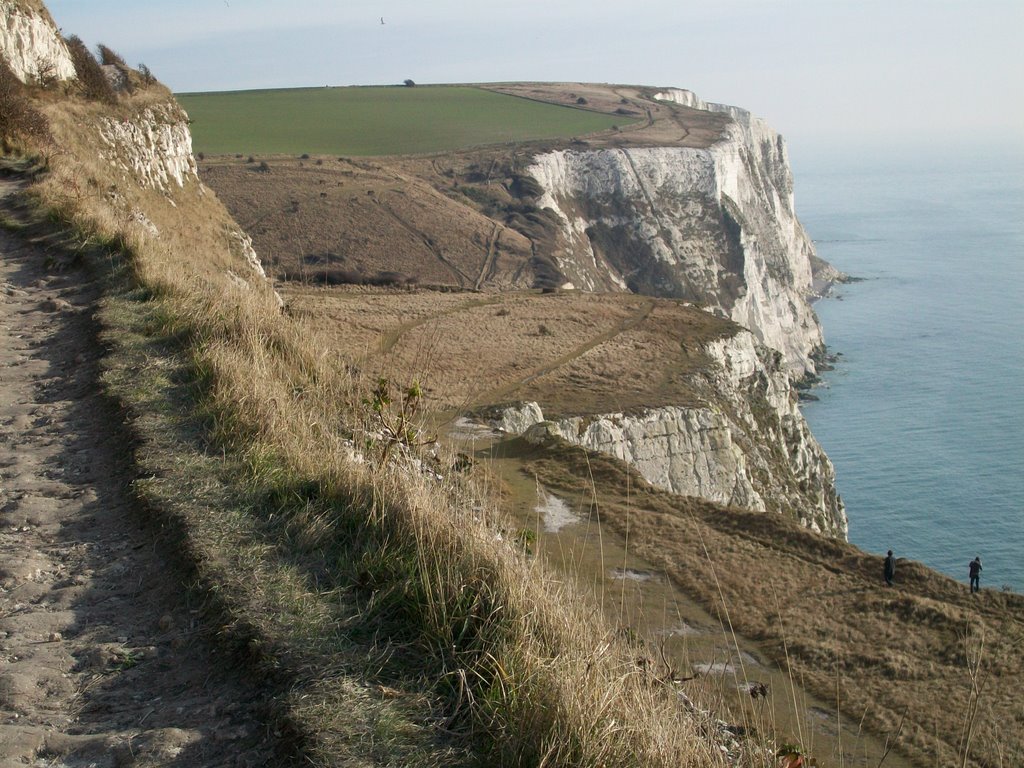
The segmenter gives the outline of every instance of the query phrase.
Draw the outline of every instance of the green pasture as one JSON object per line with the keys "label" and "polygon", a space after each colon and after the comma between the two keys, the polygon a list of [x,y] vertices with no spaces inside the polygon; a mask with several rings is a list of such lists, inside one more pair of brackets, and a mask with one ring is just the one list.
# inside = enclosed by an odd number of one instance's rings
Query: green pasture
{"label": "green pasture", "polygon": [[357,156],[427,153],[483,145],[573,136],[605,129],[628,121],[619,116],[605,115],[574,108],[545,104],[468,86],[338,87],[177,94],[177,99],[190,115],[194,151],[210,154],[323,154]]}

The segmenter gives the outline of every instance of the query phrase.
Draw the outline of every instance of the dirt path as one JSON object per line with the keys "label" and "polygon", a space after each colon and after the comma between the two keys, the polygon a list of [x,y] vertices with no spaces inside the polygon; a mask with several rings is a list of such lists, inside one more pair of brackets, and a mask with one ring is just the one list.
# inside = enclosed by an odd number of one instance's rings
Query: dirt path
{"label": "dirt path", "polygon": [[449,259],[445,255],[441,248],[435,244],[430,236],[413,225],[404,218],[384,199],[380,198],[378,202],[382,209],[390,215],[395,222],[421,241],[425,248],[435,256],[438,260],[456,279],[460,288],[465,288],[474,282],[471,277]]}
{"label": "dirt path", "polygon": [[493,267],[497,251],[497,243],[503,228],[501,223],[495,222],[491,235],[488,241],[486,256],[482,265],[480,272],[474,285],[474,290],[480,290],[485,280],[489,278],[493,277]]}
{"label": "dirt path", "polygon": [[[47,249],[0,229],[0,766],[250,766],[283,764],[262,717],[269,709],[259,690],[241,680],[231,659],[217,655],[205,638],[198,607],[188,605],[180,575],[164,556],[167,543],[145,525],[126,490],[129,481],[126,443],[117,409],[99,392],[97,328],[93,316],[98,290],[83,267],[47,273]],[[14,185],[0,178],[0,210]]]}

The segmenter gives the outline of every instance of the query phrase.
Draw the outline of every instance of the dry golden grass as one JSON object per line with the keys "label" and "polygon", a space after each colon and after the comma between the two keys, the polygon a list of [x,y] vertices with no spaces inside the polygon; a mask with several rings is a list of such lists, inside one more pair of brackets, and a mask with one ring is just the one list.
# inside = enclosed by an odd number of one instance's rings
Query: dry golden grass
{"label": "dry golden grass", "polygon": [[[987,590],[982,601],[970,597],[963,586],[910,562],[900,564],[898,592],[882,590],[881,561],[849,545],[823,538],[779,517],[722,508],[657,492],[610,459],[568,450],[534,456],[530,469],[543,484],[577,499],[577,507],[588,508],[597,496],[603,521],[628,539],[632,550],[666,572],[674,582],[724,617],[726,607],[736,629],[764,644],[776,661],[823,700],[837,702],[845,718],[893,741],[919,765],[992,765],[1014,765],[1024,754],[1022,698],[1015,683],[1024,668],[1019,650],[1024,634],[1024,598]],[[297,288],[287,290],[290,303],[345,357],[376,373],[385,370],[407,381],[420,376],[440,409],[518,399],[538,399],[548,411],[597,412],[635,402],[680,402],[695,394],[686,388],[686,374],[700,371],[699,344],[730,330],[730,325],[671,302],[652,302],[637,297],[523,293],[498,296]],[[610,336],[610,332],[647,309],[651,314],[632,328]],[[587,338],[602,342],[575,356]],[[546,369],[547,374],[525,383],[532,373]],[[973,674],[970,659],[980,660]]]}
{"label": "dry golden grass", "polygon": [[339,283],[387,281],[469,289],[483,285],[502,288],[530,287],[530,243],[524,236],[474,210],[458,189],[446,189],[447,195],[389,162],[326,157],[307,159],[278,157],[254,159],[220,157],[199,162],[203,180],[214,189],[253,238],[268,269],[277,277],[301,281]]}
{"label": "dry golden grass", "polygon": [[[285,718],[315,744],[308,755],[317,765],[339,764],[374,746],[378,733],[353,731],[348,724],[363,700],[334,679],[345,636],[360,621],[405,633],[428,689],[448,707],[444,723],[501,764],[633,766],[721,765],[721,753],[671,687],[634,662],[634,651],[588,604],[565,590],[500,536],[495,513],[471,486],[420,473],[404,460],[382,465],[355,460],[348,438],[367,416],[347,371],[311,328],[281,313],[269,288],[246,275],[245,263],[232,241],[232,222],[222,207],[194,181],[162,191],[142,188],[97,153],[102,107],[73,102],[47,106],[56,148],[46,158],[49,170],[31,192],[38,202],[80,232],[84,242],[111,248],[128,257],[134,280],[105,312],[108,341],[128,363],[114,365],[110,381],[133,413],[148,478],[138,485],[143,496],[186,529],[185,536],[201,580],[231,620],[225,632],[270,657],[269,668],[301,675]],[[145,96],[120,102],[116,118],[130,120],[153,101]],[[264,499],[257,504],[213,503],[218,495]],[[172,402],[168,393],[186,391],[199,398],[194,404]],[[144,357],[162,346],[167,359]],[[417,761],[431,765],[429,749]],[[155,236],[138,214],[156,226]]]}
{"label": "dry golden grass", "polygon": [[549,415],[586,415],[662,405],[684,405],[701,401],[693,386],[693,376],[707,364],[701,349],[708,341],[735,333],[735,325],[676,301],[652,299],[625,294],[602,295],[582,292],[477,294],[351,289],[323,289],[288,285],[281,289],[290,307],[340,358],[353,363],[368,379],[384,374],[402,383],[417,380],[425,390],[425,403],[430,410],[449,414],[515,401],[536,400]]}
{"label": "dry golden grass", "polygon": [[629,538],[632,549],[723,618],[726,613],[737,630],[756,640],[799,681],[826,702],[838,700],[847,721],[862,722],[870,731],[887,736],[920,765],[1024,765],[1024,699],[1018,683],[1024,671],[1024,596],[987,590],[975,597],[963,585],[912,562],[899,562],[896,589],[884,588],[881,557],[869,556],[851,545],[819,536],[782,517],[724,508],[658,491],[611,459],[566,449],[530,450],[525,457],[532,474],[585,509],[597,502],[603,523]]}
{"label": "dry golden grass", "polygon": [[9,4],[25,12],[43,16],[44,18],[52,20],[48,10],[45,6],[43,0],[9,0]]}

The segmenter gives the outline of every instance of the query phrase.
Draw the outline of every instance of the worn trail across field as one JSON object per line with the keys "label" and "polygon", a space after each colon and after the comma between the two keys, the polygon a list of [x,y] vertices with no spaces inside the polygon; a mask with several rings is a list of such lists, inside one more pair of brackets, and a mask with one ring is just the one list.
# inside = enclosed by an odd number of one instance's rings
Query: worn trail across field
{"label": "worn trail across field", "polygon": [[[181,574],[169,564],[166,540],[149,527],[126,489],[130,480],[121,414],[99,391],[97,330],[93,315],[99,291],[85,268],[47,271],[48,248],[0,229],[0,766],[256,766],[274,762],[275,741],[263,719],[268,707],[260,691],[245,682],[205,639],[199,610],[188,605]],[[13,185],[0,179],[0,215],[11,221],[9,198]]]}

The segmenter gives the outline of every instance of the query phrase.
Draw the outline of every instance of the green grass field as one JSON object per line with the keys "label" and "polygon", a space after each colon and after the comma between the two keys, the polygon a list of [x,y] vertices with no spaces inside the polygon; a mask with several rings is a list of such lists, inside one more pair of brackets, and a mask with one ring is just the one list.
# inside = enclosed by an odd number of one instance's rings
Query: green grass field
{"label": "green grass field", "polygon": [[324,154],[358,156],[428,153],[492,144],[574,136],[605,129],[626,122],[621,116],[605,115],[580,109],[544,104],[468,86],[421,86],[413,87],[370,87],[314,88],[181,94],[175,96],[191,117],[194,151],[212,154]]}

